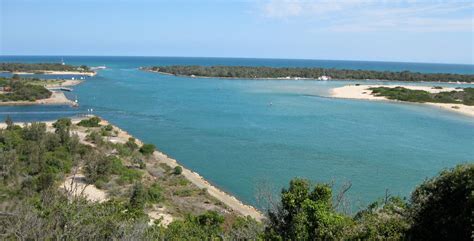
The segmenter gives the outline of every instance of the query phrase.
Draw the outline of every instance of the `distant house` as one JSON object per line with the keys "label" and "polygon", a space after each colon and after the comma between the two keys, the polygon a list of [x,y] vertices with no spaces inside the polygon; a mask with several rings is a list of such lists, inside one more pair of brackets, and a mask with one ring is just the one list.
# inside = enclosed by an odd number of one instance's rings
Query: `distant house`
{"label": "distant house", "polygon": [[0,90],[4,92],[11,92],[12,90],[10,86],[3,86],[5,87],[0,87]]}
{"label": "distant house", "polygon": [[332,78],[329,76],[323,76],[325,75],[318,77],[318,80],[324,80],[322,81],[329,80]]}

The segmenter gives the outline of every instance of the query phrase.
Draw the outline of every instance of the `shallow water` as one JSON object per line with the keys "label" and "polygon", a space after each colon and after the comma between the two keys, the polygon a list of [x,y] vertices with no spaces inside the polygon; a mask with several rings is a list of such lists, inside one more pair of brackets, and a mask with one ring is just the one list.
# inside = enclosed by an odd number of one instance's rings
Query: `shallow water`
{"label": "shallow water", "polygon": [[[110,67],[75,88],[70,96],[79,98],[80,108],[55,106],[0,107],[0,118],[10,115],[16,120],[41,120],[76,115],[92,108],[94,112],[144,141],[154,143],[161,150],[223,189],[252,204],[256,204],[255,189],[262,183],[270,183],[278,190],[294,177],[305,177],[314,181],[342,183],[348,181],[352,182],[352,189],[348,192],[352,206],[357,208],[385,195],[386,188],[394,195],[408,195],[413,188],[427,177],[433,176],[442,169],[463,162],[474,161],[474,119],[426,105],[336,99],[327,97],[328,90],[333,87],[355,82],[346,81],[260,80],[200,79],[169,76],[139,71],[136,67],[163,64],[219,64],[293,66],[312,66],[422,71],[435,72],[474,73],[472,66],[333,61],[235,59],[118,57],[64,57],[65,62],[73,64],[104,65]],[[0,61],[56,61],[54,57],[0,57]]]}

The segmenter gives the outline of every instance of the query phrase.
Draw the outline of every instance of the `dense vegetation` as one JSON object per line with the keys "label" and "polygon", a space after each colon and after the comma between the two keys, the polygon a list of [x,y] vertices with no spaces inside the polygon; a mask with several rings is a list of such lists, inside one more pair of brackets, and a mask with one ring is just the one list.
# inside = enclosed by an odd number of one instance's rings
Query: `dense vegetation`
{"label": "dense vegetation", "polygon": [[[353,216],[338,212],[341,195],[333,195],[333,190],[329,184],[314,184],[304,179],[295,179],[290,182],[289,187],[282,190],[279,202],[268,209],[267,220],[262,224],[250,218],[227,215],[213,211],[188,212],[165,227],[159,225],[160,221],[150,224],[146,209],[156,204],[183,203],[190,197],[187,193],[183,196],[183,190],[193,191],[177,169],[169,168],[155,181],[145,176],[158,171],[151,166],[154,160],[143,166],[135,164],[148,157],[141,154],[133,137],[123,144],[108,143],[99,132],[103,127],[85,128],[72,124],[70,119],[61,119],[54,123],[53,130],[48,131],[45,124],[35,123],[22,127],[14,125],[10,119],[6,119],[7,128],[0,130],[0,239],[13,240],[252,240],[471,240],[472,216],[474,209],[474,164],[460,165],[424,182],[416,188],[409,200],[388,196],[370,205]],[[86,183],[110,190],[108,200],[104,202],[91,202],[59,187],[67,176],[75,173],[82,165]],[[74,132],[82,129],[90,134],[87,138],[94,145],[85,143]],[[171,196],[165,191],[171,181],[176,186]],[[182,210],[188,206],[179,206]]]}
{"label": "dense vegetation", "polygon": [[33,101],[41,99],[49,98],[51,96],[51,92],[44,87],[40,85],[35,85],[31,84],[24,79],[8,78],[0,78],[0,86],[2,90],[9,89],[9,91],[0,92],[0,101],[4,102],[9,101]]}
{"label": "dense vegetation", "polygon": [[357,80],[370,79],[387,80],[410,81],[454,82],[458,81],[463,82],[474,82],[474,75],[467,75],[443,73],[422,73],[406,71],[400,72],[383,71],[361,70],[356,70],[328,68],[284,68],[262,67],[234,66],[155,66],[153,67],[145,67],[144,70],[155,71],[176,75],[207,77],[242,78],[284,78],[288,77],[295,78],[303,78],[316,79],[322,76],[328,76],[334,79],[352,79]]}
{"label": "dense vegetation", "polygon": [[89,67],[84,65],[81,66],[63,65],[60,63],[0,63],[0,71],[15,72],[23,72],[40,73],[43,71],[75,71],[86,72],[90,71]]}
{"label": "dense vegetation", "polygon": [[98,117],[95,116],[88,119],[81,120],[77,125],[85,127],[97,127],[101,126],[99,124],[101,120],[99,117]]}
{"label": "dense vegetation", "polygon": [[370,89],[375,96],[381,96],[385,97],[389,99],[405,101],[416,102],[451,103],[469,105],[474,105],[474,88],[465,88],[460,91],[447,91],[436,93],[431,93],[427,91],[421,90],[413,90],[402,87],[375,87]]}
{"label": "dense vegetation", "polygon": [[400,198],[387,196],[382,200],[375,202],[351,217],[336,212],[337,204],[332,201],[338,199],[333,197],[331,188],[326,184],[311,185],[307,180],[301,179],[292,180],[288,189],[283,189],[281,193],[281,201],[277,207],[269,211],[268,217],[269,221],[265,231],[265,238],[273,240],[471,240],[472,221],[472,214],[474,210],[474,164],[459,165],[452,169],[441,172],[439,176],[427,180],[416,188],[408,202]]}

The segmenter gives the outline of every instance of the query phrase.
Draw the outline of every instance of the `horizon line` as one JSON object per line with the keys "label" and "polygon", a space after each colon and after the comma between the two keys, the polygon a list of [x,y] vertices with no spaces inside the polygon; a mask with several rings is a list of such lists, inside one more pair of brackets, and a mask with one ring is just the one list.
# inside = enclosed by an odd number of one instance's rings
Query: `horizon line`
{"label": "horizon line", "polygon": [[203,58],[226,59],[255,59],[278,60],[301,60],[324,61],[340,61],[363,62],[372,62],[395,63],[420,64],[428,64],[451,65],[463,65],[470,66],[474,67],[474,63],[458,63],[436,62],[427,62],[405,61],[381,60],[371,60],[349,59],[324,59],[302,58],[290,58],[268,57],[233,57],[211,56],[170,56],[148,55],[85,55],[67,54],[63,55],[53,54],[49,55],[39,54],[0,54],[0,57],[134,57],[167,58]]}

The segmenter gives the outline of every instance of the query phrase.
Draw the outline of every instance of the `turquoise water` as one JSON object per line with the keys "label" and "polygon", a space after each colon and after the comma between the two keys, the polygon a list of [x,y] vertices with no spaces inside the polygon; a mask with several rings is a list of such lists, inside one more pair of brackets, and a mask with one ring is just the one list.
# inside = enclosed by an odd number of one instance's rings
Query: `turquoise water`
{"label": "turquoise water", "polygon": [[[447,167],[451,167],[458,163],[474,161],[474,122],[473,118],[418,104],[388,103],[328,98],[327,93],[330,88],[353,82],[343,81],[320,82],[316,81],[197,79],[162,75],[138,71],[139,66],[159,64],[220,64],[294,66],[338,66],[342,68],[360,68],[402,70],[433,72],[474,73],[472,66],[332,61],[237,59],[106,57],[67,57],[65,61],[72,64],[105,65],[109,67],[75,88],[71,95],[78,98],[81,105],[78,109],[61,106],[0,107],[0,118],[10,115],[16,120],[37,120],[52,119],[62,116],[73,116],[93,107],[95,113],[117,125],[144,141],[156,144],[158,148],[184,165],[196,171],[216,185],[249,203],[256,204],[255,194],[257,186],[263,183],[271,183],[276,191],[285,186],[292,177],[305,177],[315,181],[342,183],[348,181],[352,182],[352,188],[348,193],[353,207],[357,208],[384,195],[387,188],[391,194],[407,196],[417,183]],[[57,61],[58,57],[0,57],[0,61]]]}

